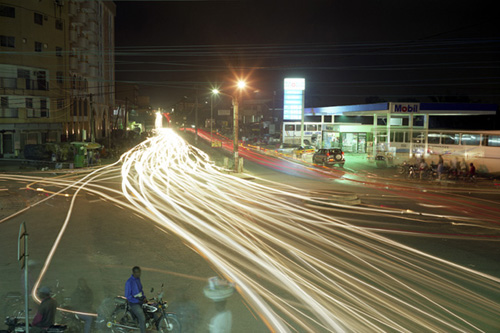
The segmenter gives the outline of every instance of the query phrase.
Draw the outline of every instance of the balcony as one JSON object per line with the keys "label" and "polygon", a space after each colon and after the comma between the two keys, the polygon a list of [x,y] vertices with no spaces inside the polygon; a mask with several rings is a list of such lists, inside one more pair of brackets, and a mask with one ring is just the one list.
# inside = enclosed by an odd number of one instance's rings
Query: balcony
{"label": "balcony", "polygon": [[80,61],[78,65],[78,70],[80,74],[86,74],[88,69],[88,65],[86,61]]}
{"label": "balcony", "polygon": [[22,78],[10,78],[0,77],[0,89],[34,90],[49,91],[49,81],[41,79],[40,80],[36,79]]}
{"label": "balcony", "polygon": [[70,68],[71,70],[76,71],[78,68],[78,58],[76,56],[72,56],[69,58],[69,62]]}
{"label": "balcony", "polygon": [[4,77],[0,77],[0,88],[12,89],[16,89],[17,87],[17,78]]}
{"label": "balcony", "polygon": [[75,42],[76,41],[78,37],[78,33],[77,33],[76,29],[70,29],[69,33],[69,37],[71,42]]}
{"label": "balcony", "polygon": [[76,3],[75,3],[71,1],[69,2],[68,3],[68,11],[69,15],[73,17],[74,16],[77,14],[77,7]]}
{"label": "balcony", "polygon": [[95,1],[85,1],[81,3],[81,5],[82,9],[89,13],[95,13],[97,9],[96,8],[97,2]]}
{"label": "balcony", "polygon": [[88,40],[84,36],[80,36],[80,39],[79,37],[77,45],[79,49],[86,50],[88,46]]}
{"label": "balcony", "polygon": [[89,66],[89,76],[93,77],[97,77],[98,75],[98,68],[95,66]]}
{"label": "balcony", "polygon": [[18,118],[19,113],[19,109],[18,108],[0,107],[0,118]]}
{"label": "balcony", "polygon": [[82,25],[86,24],[87,20],[87,16],[85,12],[79,11],[76,15],[74,21],[76,23],[80,25]]}

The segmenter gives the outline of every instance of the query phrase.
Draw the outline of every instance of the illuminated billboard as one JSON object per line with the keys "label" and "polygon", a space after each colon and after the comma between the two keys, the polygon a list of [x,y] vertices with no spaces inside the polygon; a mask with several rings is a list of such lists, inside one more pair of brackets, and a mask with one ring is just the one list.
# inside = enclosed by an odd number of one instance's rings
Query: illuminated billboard
{"label": "illuminated billboard", "polygon": [[285,120],[302,120],[304,102],[305,78],[284,78],[284,105],[283,109],[284,113],[283,118]]}

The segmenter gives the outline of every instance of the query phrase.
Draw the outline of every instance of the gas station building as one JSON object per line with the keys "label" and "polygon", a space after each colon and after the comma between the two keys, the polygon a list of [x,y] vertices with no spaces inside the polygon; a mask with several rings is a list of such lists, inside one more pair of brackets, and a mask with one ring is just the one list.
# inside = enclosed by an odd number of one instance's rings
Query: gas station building
{"label": "gas station building", "polygon": [[[375,154],[380,151],[388,148],[390,142],[400,142],[409,144],[408,150],[412,151],[412,145],[417,135],[427,146],[429,130],[429,118],[437,116],[454,117],[461,116],[495,116],[498,106],[494,104],[444,103],[392,102],[385,102],[381,103],[339,106],[304,108],[304,131],[303,136],[305,144],[307,140],[313,145],[324,148],[342,148],[344,152],[350,153]],[[283,143],[301,145],[301,121],[285,121],[283,125]],[[312,119],[316,121],[306,121]]]}

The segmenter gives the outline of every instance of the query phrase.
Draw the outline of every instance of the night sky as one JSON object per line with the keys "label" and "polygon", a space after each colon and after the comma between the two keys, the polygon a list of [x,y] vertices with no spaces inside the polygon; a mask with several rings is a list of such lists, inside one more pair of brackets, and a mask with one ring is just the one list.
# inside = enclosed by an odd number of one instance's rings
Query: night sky
{"label": "night sky", "polygon": [[302,76],[306,78],[306,107],[363,103],[374,101],[452,101],[500,103],[500,33],[497,11],[486,2],[444,1],[369,1],[117,1],[116,32],[117,80],[138,83],[142,94],[151,96],[153,106],[168,107],[186,95],[193,96],[195,84],[202,91],[208,91],[212,83],[219,82],[228,92],[235,76],[248,77],[253,89],[259,89],[265,94],[275,91],[282,98],[282,81],[284,77]]}

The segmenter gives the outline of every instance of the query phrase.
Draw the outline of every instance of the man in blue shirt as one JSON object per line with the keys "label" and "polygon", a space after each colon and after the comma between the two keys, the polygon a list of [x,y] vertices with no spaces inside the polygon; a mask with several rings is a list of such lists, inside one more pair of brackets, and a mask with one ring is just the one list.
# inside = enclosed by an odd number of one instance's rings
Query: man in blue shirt
{"label": "man in blue shirt", "polygon": [[128,300],[131,312],[138,318],[139,326],[141,333],[146,333],[145,319],[145,315],[142,308],[142,304],[147,301],[143,291],[142,285],[140,279],[141,271],[140,267],[136,266],[132,268],[132,275],[127,281],[125,285],[125,296]]}

